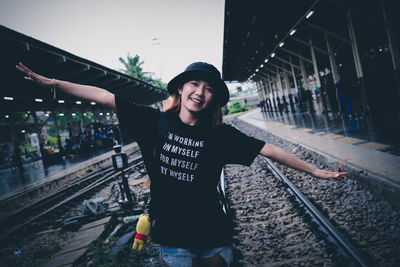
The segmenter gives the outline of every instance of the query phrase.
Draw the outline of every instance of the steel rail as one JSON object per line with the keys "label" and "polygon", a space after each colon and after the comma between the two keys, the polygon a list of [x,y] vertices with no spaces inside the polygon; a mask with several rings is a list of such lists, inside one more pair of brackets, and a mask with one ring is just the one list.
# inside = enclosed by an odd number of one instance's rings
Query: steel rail
{"label": "steel rail", "polygon": [[261,157],[267,164],[268,169],[270,169],[274,175],[275,175],[285,183],[287,184],[290,189],[313,216],[314,218],[318,220],[320,224],[327,233],[332,237],[345,253],[359,265],[364,267],[370,265],[363,256],[329,221],[297,188],[280,170],[271,160],[265,157]]}
{"label": "steel rail", "polygon": [[[35,216],[27,220],[20,224],[16,225],[0,236],[0,241],[4,241],[10,234],[14,233],[18,230],[30,224],[41,217],[62,206],[96,187],[119,176],[123,172],[119,171],[120,172],[109,173],[85,187],[81,189],[72,195],[51,207]],[[137,156],[128,164],[132,165],[123,171],[125,172],[128,171],[142,163],[143,161],[141,156]]]}

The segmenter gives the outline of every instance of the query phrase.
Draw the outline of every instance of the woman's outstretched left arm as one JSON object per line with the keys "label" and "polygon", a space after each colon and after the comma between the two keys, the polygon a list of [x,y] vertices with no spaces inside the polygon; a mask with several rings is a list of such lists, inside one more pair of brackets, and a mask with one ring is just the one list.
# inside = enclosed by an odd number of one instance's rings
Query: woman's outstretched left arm
{"label": "woman's outstretched left arm", "polygon": [[333,178],[344,178],[347,173],[345,172],[333,172],[322,170],[310,165],[307,163],[297,158],[291,154],[274,145],[266,143],[262,149],[261,148],[260,154],[280,163],[295,169],[306,172],[314,177],[326,179]]}

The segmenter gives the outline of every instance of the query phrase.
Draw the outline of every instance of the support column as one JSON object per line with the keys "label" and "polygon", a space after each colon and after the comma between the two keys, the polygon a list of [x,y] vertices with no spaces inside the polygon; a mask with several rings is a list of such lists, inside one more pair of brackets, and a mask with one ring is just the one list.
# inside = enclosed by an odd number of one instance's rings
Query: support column
{"label": "support column", "polygon": [[290,108],[292,113],[295,113],[295,109],[293,100],[292,98],[293,96],[291,92],[291,88],[288,74],[289,73],[285,72],[282,74],[284,75],[284,79],[286,87],[286,88],[288,91],[288,95]]}
{"label": "support column", "polygon": [[354,60],[357,76],[360,82],[361,91],[362,107],[364,112],[369,113],[370,109],[368,105],[367,97],[366,93],[366,89],[361,61],[360,59],[356,37],[352,21],[350,9],[347,9],[346,16],[346,17],[351,45],[353,53]]}
{"label": "support column", "polygon": [[266,111],[265,98],[265,93],[263,87],[262,80],[260,80],[256,83],[257,85],[259,95],[261,110],[264,111]]}
{"label": "support column", "polygon": [[264,91],[264,98],[265,96],[264,100],[265,106],[267,111],[271,111],[271,109],[269,101],[269,93],[268,86],[267,86],[265,78],[261,80],[261,84]]}
{"label": "support column", "polygon": [[31,113],[33,117],[34,121],[34,127],[35,131],[38,136],[39,146],[39,152],[41,156],[42,157],[43,157],[42,152],[44,150],[43,143],[43,138],[41,134],[41,132],[42,126],[38,123],[38,119],[36,113],[36,111],[32,111]]}
{"label": "support column", "polygon": [[72,118],[72,117],[71,113],[72,114],[71,110],[68,110],[66,115],[68,119],[68,121],[67,126],[69,123],[69,127],[67,127],[69,132],[69,138],[71,141],[75,138],[72,138],[75,136],[74,129],[74,124],[73,124],[74,122]]}
{"label": "support column", "polygon": [[312,95],[311,89],[308,83],[308,80],[306,71],[303,59],[301,58],[299,58],[299,62],[302,76],[304,84],[306,96],[305,98],[308,102],[309,106],[309,111],[313,113],[315,110]]}
{"label": "support column", "polygon": [[262,78],[259,82],[262,98],[263,110],[265,111],[267,110],[266,99],[266,93],[265,89]]}
{"label": "support column", "polygon": [[304,62],[300,57],[299,59],[300,67],[303,80],[304,84],[304,87],[305,91],[310,90],[309,88],[307,75],[306,72]]}
{"label": "support column", "polygon": [[270,94],[271,94],[268,82],[268,79],[264,78],[262,81],[262,83],[264,88],[266,99],[265,98],[267,109],[268,111],[272,111],[273,110],[271,104],[270,98]]}
{"label": "support column", "polygon": [[260,82],[258,81],[256,82],[255,83],[257,92],[259,100],[259,103],[262,111],[263,111],[263,107],[262,96]]}
{"label": "support column", "polygon": [[24,170],[23,163],[21,157],[21,152],[19,148],[19,143],[17,135],[17,132],[14,123],[12,123],[11,126],[12,142],[14,150],[12,157],[13,164],[15,164],[21,174],[22,172],[23,174]]}
{"label": "support column", "polygon": [[57,142],[59,150],[60,153],[63,154],[64,150],[62,145],[61,138],[59,130],[57,116],[55,115],[55,111],[51,112],[51,114],[52,117],[54,122],[54,126],[56,131],[57,138]]}
{"label": "support column", "polygon": [[325,33],[325,38],[328,52],[329,56],[331,70],[332,72],[332,76],[335,87],[336,93],[336,100],[339,111],[340,112],[342,113],[342,109],[340,103],[339,96],[339,92],[338,83],[340,80],[340,75],[338,71],[336,61],[332,47],[331,41],[327,33]]}
{"label": "support column", "polygon": [[269,78],[268,83],[272,93],[272,100],[275,111],[277,112],[278,110],[277,106],[276,101],[274,90],[273,83],[271,76],[269,76]]}
{"label": "support column", "polygon": [[294,70],[294,66],[293,65],[291,56],[289,56],[289,60],[291,68],[292,75],[294,83],[296,93],[299,99],[299,101],[300,103],[302,98],[301,91],[302,90],[299,90],[297,82],[296,75]]}
{"label": "support column", "polygon": [[322,106],[323,112],[327,112],[326,104],[324,98],[324,92],[323,88],[321,88],[320,76],[319,75],[318,67],[315,54],[314,48],[312,44],[312,40],[310,39],[309,41],[311,52],[312,59],[314,71],[314,76],[316,83],[316,87],[317,87],[319,92],[319,96],[320,102]]}
{"label": "support column", "polygon": [[[397,91],[397,100],[400,105],[400,55],[397,41],[397,37],[392,25],[392,16],[386,11],[386,7],[384,3],[382,3],[382,8],[388,39],[389,47],[391,52],[391,56],[393,65],[395,79]],[[400,106],[399,104],[398,107]]]}
{"label": "support column", "polygon": [[[281,78],[279,69],[280,68],[276,67],[277,75],[277,85],[278,87],[282,93],[283,111],[288,112],[286,99],[284,91],[284,89]],[[278,97],[278,104],[280,104],[280,100]]]}
{"label": "support column", "polygon": [[87,124],[87,120],[85,116],[84,115],[85,111],[84,113],[83,109],[80,110],[80,115],[82,122],[82,128],[85,128],[83,127]]}

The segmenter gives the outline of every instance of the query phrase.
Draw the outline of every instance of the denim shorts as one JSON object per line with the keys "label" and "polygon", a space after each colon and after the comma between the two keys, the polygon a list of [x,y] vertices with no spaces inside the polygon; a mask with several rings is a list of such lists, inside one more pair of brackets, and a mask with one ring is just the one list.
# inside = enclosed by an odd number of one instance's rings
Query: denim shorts
{"label": "denim shorts", "polygon": [[227,246],[221,247],[205,250],[191,250],[187,249],[164,246],[160,245],[160,257],[171,267],[188,267],[192,266],[192,258],[198,258],[205,259],[210,258],[218,254],[224,259],[228,266],[232,261],[233,257],[232,250],[232,246]]}

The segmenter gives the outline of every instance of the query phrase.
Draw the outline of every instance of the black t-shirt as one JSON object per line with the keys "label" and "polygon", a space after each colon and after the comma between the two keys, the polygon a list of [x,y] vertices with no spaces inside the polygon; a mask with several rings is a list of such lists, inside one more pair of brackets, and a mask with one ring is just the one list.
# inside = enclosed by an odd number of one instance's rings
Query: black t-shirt
{"label": "black t-shirt", "polygon": [[216,188],[222,168],[226,163],[235,164],[250,165],[263,146],[264,142],[248,136],[228,125],[213,127],[209,125],[200,125],[192,126],[184,124],[175,113],[166,113],[161,119],[168,120],[166,129],[160,132],[160,125],[159,121],[161,112],[152,108],[126,102],[122,98],[116,97],[117,112],[123,132],[136,138],[141,150],[151,181],[151,199],[150,214],[153,224],[151,235],[155,242],[167,246],[194,249],[207,249],[232,244],[232,232],[230,220],[224,213],[218,199],[218,193]]}

